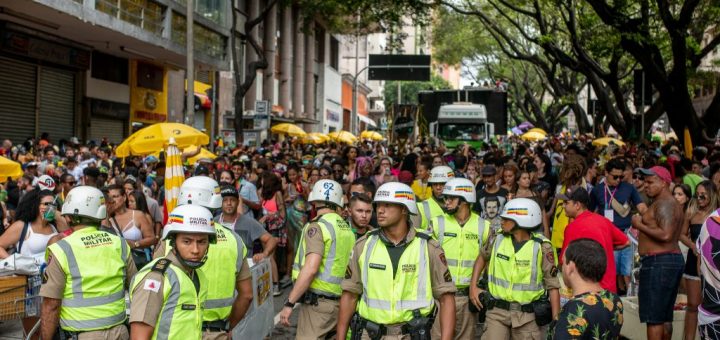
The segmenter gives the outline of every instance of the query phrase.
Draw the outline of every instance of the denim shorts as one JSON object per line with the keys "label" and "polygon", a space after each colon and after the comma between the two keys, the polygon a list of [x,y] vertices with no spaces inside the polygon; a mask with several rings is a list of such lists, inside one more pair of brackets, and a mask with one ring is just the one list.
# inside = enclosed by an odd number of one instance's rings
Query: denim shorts
{"label": "denim shorts", "polygon": [[639,310],[639,318],[642,323],[652,324],[660,324],[673,321],[673,308],[675,303],[680,282],[685,265],[682,254],[678,253],[663,253],[663,254],[643,256],[641,259],[641,265],[639,277],[639,290],[638,294]]}
{"label": "denim shorts", "polygon": [[634,256],[632,247],[627,247],[620,250],[614,250],[614,256],[616,271],[617,275],[627,276],[631,276],[632,267],[634,259],[633,258]]}

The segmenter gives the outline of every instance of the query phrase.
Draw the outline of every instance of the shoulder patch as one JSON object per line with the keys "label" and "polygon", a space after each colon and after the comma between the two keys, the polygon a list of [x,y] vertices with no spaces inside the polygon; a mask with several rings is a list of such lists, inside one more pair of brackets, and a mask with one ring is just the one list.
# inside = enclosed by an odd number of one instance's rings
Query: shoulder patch
{"label": "shoulder patch", "polygon": [[171,262],[167,259],[165,258],[161,258],[155,263],[151,269],[153,271],[163,274],[165,273]]}
{"label": "shoulder patch", "polygon": [[319,227],[315,225],[310,225],[307,231],[307,235],[309,238],[313,238],[314,236],[318,234]]}
{"label": "shoulder patch", "polygon": [[450,272],[448,271],[450,270],[446,270],[443,276],[445,282],[452,282],[452,277]]}
{"label": "shoulder patch", "polygon": [[157,293],[158,293],[161,285],[160,281],[146,278],[144,282],[143,289]]}

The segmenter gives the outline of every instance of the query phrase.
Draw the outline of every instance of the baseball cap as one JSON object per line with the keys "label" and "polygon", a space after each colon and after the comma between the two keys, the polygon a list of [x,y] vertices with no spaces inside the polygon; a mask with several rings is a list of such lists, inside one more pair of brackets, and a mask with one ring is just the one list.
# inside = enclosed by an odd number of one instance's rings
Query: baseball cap
{"label": "baseball cap", "polygon": [[198,165],[195,167],[194,174],[195,176],[202,175],[209,176],[209,170],[206,166],[202,165]]}
{"label": "baseball cap", "polygon": [[641,169],[640,168],[639,173],[645,176],[656,176],[667,183],[671,183],[672,181],[672,177],[669,171],[665,168],[661,166],[654,166],[648,169]]}
{"label": "baseball cap", "polygon": [[567,189],[563,195],[563,193],[556,195],[557,198],[562,200],[569,201],[574,201],[582,204],[588,207],[590,199],[588,191],[584,188],[578,186],[574,186]]}
{"label": "baseball cap", "polygon": [[481,173],[483,176],[488,175],[494,175],[498,172],[497,171],[495,167],[491,165],[487,165],[483,167]]}
{"label": "baseball cap", "polygon": [[238,198],[239,194],[237,190],[234,186],[230,185],[222,185],[220,191],[221,197],[234,197]]}
{"label": "baseball cap", "polygon": [[53,191],[55,188],[55,182],[52,177],[51,177],[47,175],[43,175],[39,177],[37,184],[40,190],[48,190]]}

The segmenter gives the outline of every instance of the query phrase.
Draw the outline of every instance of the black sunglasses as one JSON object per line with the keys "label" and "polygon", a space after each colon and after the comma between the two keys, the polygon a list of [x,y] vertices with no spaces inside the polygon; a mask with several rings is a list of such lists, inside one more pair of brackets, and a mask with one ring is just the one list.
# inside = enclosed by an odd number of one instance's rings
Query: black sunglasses
{"label": "black sunglasses", "polygon": [[622,175],[610,175],[609,177],[614,179],[617,180],[621,179],[624,176]]}

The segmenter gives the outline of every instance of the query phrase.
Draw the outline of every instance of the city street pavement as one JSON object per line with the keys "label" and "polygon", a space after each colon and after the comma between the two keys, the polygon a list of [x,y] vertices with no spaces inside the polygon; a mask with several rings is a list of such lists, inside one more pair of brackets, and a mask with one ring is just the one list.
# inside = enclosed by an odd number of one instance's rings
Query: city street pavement
{"label": "city street pavement", "polygon": [[[284,289],[282,295],[274,298],[273,302],[274,306],[275,319],[276,325],[271,336],[267,338],[287,340],[295,339],[295,334],[298,317],[297,309],[293,314],[291,318],[291,327],[286,327],[278,324],[279,322],[279,316],[278,314],[282,308],[283,304],[289,293],[291,288],[289,287]],[[18,320],[12,320],[8,321],[0,321],[0,340],[18,340],[23,339],[23,334],[21,322]]]}

